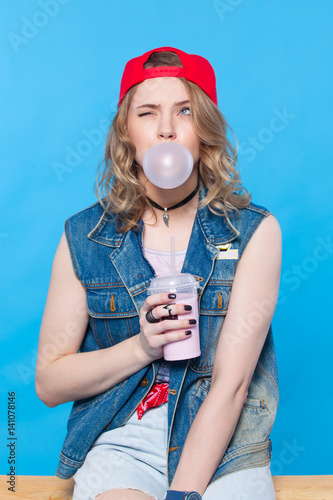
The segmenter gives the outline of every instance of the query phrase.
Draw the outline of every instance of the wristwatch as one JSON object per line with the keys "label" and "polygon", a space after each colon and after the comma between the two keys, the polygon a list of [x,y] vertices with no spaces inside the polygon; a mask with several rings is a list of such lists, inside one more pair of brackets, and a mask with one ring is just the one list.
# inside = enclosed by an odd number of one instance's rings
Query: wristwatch
{"label": "wristwatch", "polygon": [[202,500],[202,498],[200,494],[194,491],[191,492],[185,491],[168,490],[165,495],[164,500]]}

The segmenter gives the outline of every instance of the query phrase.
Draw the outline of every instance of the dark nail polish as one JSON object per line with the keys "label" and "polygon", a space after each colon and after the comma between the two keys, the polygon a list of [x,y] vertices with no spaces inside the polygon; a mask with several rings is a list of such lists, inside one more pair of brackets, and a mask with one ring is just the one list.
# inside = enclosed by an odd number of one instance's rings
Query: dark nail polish
{"label": "dark nail polish", "polygon": [[191,325],[195,325],[196,324],[196,320],[195,319],[191,319],[190,321],[189,319],[189,324]]}
{"label": "dark nail polish", "polygon": [[191,335],[192,332],[190,331],[186,331],[185,334],[187,336]]}
{"label": "dark nail polish", "polygon": [[192,306],[190,305],[185,305],[184,308],[185,311],[191,311],[192,310]]}
{"label": "dark nail polish", "polygon": [[175,299],[176,298],[176,294],[170,293],[168,296],[169,299]]}

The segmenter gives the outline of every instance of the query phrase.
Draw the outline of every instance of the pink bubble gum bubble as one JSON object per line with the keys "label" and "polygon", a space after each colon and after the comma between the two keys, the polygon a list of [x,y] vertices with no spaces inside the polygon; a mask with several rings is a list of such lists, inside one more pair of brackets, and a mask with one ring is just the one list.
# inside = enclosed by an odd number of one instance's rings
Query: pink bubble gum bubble
{"label": "pink bubble gum bubble", "polygon": [[187,180],[191,174],[193,169],[193,158],[191,152],[184,146],[177,143],[165,142],[151,147],[145,154],[143,158],[143,169],[146,176],[155,186],[166,189],[172,189],[182,185]]}

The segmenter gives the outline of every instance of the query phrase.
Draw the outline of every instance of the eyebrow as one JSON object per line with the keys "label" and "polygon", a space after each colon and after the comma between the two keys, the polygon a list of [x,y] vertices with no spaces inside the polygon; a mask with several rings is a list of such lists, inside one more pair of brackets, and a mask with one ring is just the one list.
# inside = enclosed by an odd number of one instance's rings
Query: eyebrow
{"label": "eyebrow", "polygon": [[[143,108],[156,109],[160,108],[160,105],[151,104],[147,103],[148,104],[144,104],[137,107],[137,109]],[[183,101],[177,102],[172,106],[177,107],[182,106],[188,104],[190,104],[190,102],[189,100],[185,100]]]}

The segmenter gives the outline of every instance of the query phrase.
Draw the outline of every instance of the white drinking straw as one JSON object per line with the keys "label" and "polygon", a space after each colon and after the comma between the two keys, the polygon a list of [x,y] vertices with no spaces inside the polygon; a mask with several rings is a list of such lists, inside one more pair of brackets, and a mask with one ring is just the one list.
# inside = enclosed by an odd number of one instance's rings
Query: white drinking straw
{"label": "white drinking straw", "polygon": [[171,258],[171,275],[174,276],[175,276],[176,272],[175,265],[175,238],[174,236],[170,236],[170,240]]}

